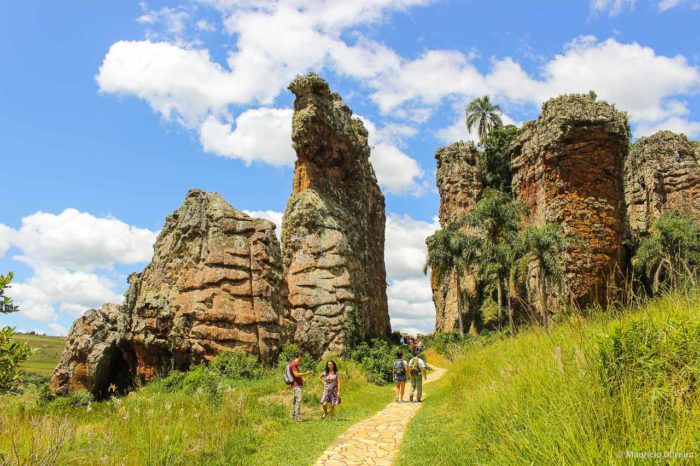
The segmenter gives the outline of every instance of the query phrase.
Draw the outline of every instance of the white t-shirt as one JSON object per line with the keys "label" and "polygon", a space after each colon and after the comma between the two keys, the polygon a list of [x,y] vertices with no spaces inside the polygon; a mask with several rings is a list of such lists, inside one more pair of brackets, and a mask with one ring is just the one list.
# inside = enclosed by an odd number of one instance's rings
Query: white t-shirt
{"label": "white t-shirt", "polygon": [[420,358],[412,358],[410,363],[409,361],[409,368],[413,359],[417,359],[418,363],[418,366],[419,370],[422,370],[426,368],[426,365],[424,361]]}

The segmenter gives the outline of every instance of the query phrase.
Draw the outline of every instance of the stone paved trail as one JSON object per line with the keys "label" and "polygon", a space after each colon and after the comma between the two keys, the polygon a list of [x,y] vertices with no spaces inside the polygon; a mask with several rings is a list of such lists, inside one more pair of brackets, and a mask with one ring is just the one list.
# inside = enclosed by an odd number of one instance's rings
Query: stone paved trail
{"label": "stone paved trail", "polygon": [[[372,417],[354,425],[339,437],[335,441],[321,456],[317,461],[315,465],[330,466],[353,465],[392,465],[398,453],[400,444],[407,425],[420,408],[422,403],[392,403]],[[428,374],[428,383],[435,381],[444,375],[445,369],[432,366],[434,370]],[[410,392],[410,383],[407,383],[406,400]],[[423,399],[426,399],[424,387]]]}

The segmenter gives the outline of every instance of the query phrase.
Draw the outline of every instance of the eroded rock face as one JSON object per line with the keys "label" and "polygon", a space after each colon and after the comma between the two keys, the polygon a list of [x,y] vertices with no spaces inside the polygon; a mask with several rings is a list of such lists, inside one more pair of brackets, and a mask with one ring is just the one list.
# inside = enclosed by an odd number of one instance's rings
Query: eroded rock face
{"label": "eroded rock face", "polygon": [[130,316],[121,305],[105,304],[99,309],[91,309],[73,323],[61,358],[52,378],[51,387],[55,392],[62,394],[83,390],[87,390],[101,398],[109,395],[111,385],[113,391],[123,392],[133,383],[131,370],[134,365],[126,362],[133,362],[133,352],[130,347]]}
{"label": "eroded rock face", "polygon": [[648,232],[656,219],[666,210],[680,210],[687,214],[696,215],[700,214],[700,142],[689,141],[685,135],[673,133],[669,131],[661,131],[651,136],[639,138],[633,145],[624,165],[625,196],[630,227],[634,236],[638,237]]}
{"label": "eroded rock face", "polygon": [[560,96],[545,103],[539,118],[524,125],[512,146],[513,182],[513,195],[530,209],[524,225],[542,225],[546,222],[561,223],[567,236],[578,238],[582,244],[574,244],[569,247],[565,264],[564,292],[582,307],[597,301],[605,305],[606,286],[616,273],[624,268],[623,240],[626,234],[622,172],[630,135],[626,115],[605,102],[596,101],[594,94]]}
{"label": "eroded rock face", "polygon": [[[183,205],[168,218],[155,244],[153,259],[143,272],[129,276],[130,285],[123,306],[108,305],[99,310],[89,312],[73,326],[62,360],[55,372],[52,384],[55,391],[63,393],[71,391],[80,386],[93,391],[102,365],[110,373],[116,371],[114,364],[127,367],[131,384],[141,382],[174,369],[181,370],[214,357],[221,350],[241,349],[267,362],[275,357],[282,338],[284,285],[282,279],[281,254],[273,222],[252,218],[229,205],[219,194],[193,190],[188,193]],[[118,348],[122,359],[114,358],[106,348]],[[86,366],[84,371],[69,368]]]}
{"label": "eroded rock face", "polygon": [[[472,142],[458,142],[437,150],[435,156],[437,163],[436,182],[440,196],[440,207],[439,218],[441,226],[444,227],[457,218],[470,212],[475,206],[483,191],[483,185],[478,165],[478,151]],[[436,332],[445,332],[459,329],[456,277],[452,274],[449,279],[440,281],[433,270],[431,284],[436,312]],[[463,299],[462,304],[465,332],[475,323],[468,318],[478,307],[477,281],[474,274],[467,273],[460,279]]]}
{"label": "eroded rock face", "polygon": [[292,137],[297,156],[292,193],[285,211],[282,232],[284,275],[288,289],[288,312],[296,326],[293,340],[317,357],[328,351],[340,351],[349,340],[385,335],[390,331],[386,292],[386,275],[384,261],[384,234],[385,224],[384,199],[369,160],[370,151],[367,141],[368,133],[359,119],[352,117],[352,112],[338,94],[331,92],[327,83],[312,73],[293,80],[289,87],[295,96]]}

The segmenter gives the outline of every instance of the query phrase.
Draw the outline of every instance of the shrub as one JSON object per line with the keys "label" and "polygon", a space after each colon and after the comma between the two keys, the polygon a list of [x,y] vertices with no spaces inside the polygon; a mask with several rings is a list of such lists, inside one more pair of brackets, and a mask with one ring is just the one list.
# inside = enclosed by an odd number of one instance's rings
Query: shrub
{"label": "shrub", "polygon": [[183,389],[183,383],[187,375],[187,372],[175,371],[171,371],[167,376],[158,380],[155,384],[162,388],[163,391],[169,393],[176,392]]}
{"label": "shrub", "polygon": [[643,397],[656,408],[663,409],[682,406],[694,397],[700,377],[700,324],[670,320],[662,324],[649,320],[636,319],[624,326],[617,324],[611,332],[599,339],[597,349],[597,372],[602,385],[608,388],[613,395],[624,390],[639,398]]}
{"label": "shrub", "polygon": [[182,383],[182,389],[189,393],[202,393],[212,398],[217,398],[221,395],[223,387],[223,378],[217,373],[204,365],[200,365],[186,373]]}
{"label": "shrub", "polygon": [[[297,354],[300,350],[299,346],[293,343],[286,343],[283,347],[278,358],[278,367],[285,368],[294,358],[295,360]],[[313,370],[316,366],[318,362],[309,354],[305,354],[305,358],[302,362],[300,369],[303,371]]]}
{"label": "shrub", "polygon": [[95,401],[95,399],[92,393],[86,390],[82,390],[70,394],[66,396],[57,397],[53,402],[53,406],[60,409],[72,409],[84,407]]}
{"label": "shrub", "polygon": [[262,372],[257,358],[242,351],[223,351],[212,361],[210,368],[221,376],[226,378],[237,379],[252,379],[259,378]]}
{"label": "shrub", "polygon": [[392,365],[396,357],[396,353],[400,347],[392,344],[383,339],[373,339],[369,343],[363,342],[354,348],[345,350],[343,356],[358,362],[366,374],[368,381],[378,385],[382,385],[392,381]]}
{"label": "shrub", "polygon": [[20,378],[19,364],[26,360],[32,351],[29,346],[14,339],[14,329],[9,327],[4,327],[0,329],[0,391],[11,389],[16,385]]}

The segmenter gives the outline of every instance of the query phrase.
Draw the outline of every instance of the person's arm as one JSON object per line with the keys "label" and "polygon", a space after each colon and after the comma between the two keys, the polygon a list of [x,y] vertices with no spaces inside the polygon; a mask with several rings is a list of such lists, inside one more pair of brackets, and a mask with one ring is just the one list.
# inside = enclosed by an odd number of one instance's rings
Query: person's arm
{"label": "person's arm", "polygon": [[427,366],[425,362],[423,362],[422,369],[423,378],[426,380],[427,380]]}
{"label": "person's arm", "polygon": [[321,373],[318,378],[319,381],[325,386],[324,374],[322,373]]}
{"label": "person's arm", "polygon": [[338,397],[340,397],[341,393],[341,377],[339,373],[337,377],[338,391]]}

